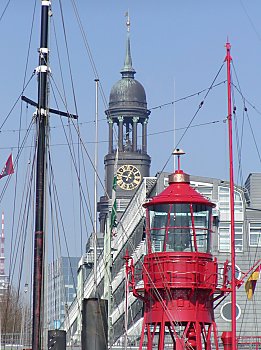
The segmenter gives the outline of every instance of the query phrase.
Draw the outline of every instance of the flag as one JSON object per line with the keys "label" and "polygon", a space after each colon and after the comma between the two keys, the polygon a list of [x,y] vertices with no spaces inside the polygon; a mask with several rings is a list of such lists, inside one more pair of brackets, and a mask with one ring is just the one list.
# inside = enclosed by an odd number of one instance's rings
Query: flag
{"label": "flag", "polygon": [[251,300],[254,294],[255,289],[258,278],[259,280],[260,269],[261,265],[259,266],[258,266],[254,272],[250,275],[245,284],[245,289],[247,296],[248,300]]}
{"label": "flag", "polygon": [[11,153],[7,160],[5,165],[0,175],[0,179],[6,176],[10,175],[14,173],[13,162],[12,158],[12,154]]}
{"label": "flag", "polygon": [[114,173],[112,189],[112,196],[111,201],[112,205],[111,218],[111,232],[112,236],[116,236],[117,232],[117,209],[116,194],[117,178],[117,174],[118,156],[118,149],[117,147],[116,153],[114,167]]}

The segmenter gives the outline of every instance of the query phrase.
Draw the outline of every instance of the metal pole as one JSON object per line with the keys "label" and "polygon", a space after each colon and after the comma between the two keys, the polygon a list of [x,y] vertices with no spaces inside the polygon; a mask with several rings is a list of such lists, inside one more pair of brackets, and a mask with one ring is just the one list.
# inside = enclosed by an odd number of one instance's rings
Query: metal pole
{"label": "metal pole", "polygon": [[233,150],[232,127],[232,113],[231,90],[231,63],[232,59],[230,53],[231,45],[227,41],[226,46],[226,52],[227,52],[225,60],[227,64],[227,81],[228,103],[228,118],[227,116],[228,121],[229,141],[229,154],[230,176],[230,204],[231,226],[231,270],[232,274],[231,283],[232,294],[231,292],[232,312],[232,350],[237,350],[236,337],[236,288],[235,273],[236,271],[235,266],[236,262],[235,251],[235,234],[234,211],[234,188],[233,165]]}
{"label": "metal pole", "polygon": [[111,297],[112,299],[111,292],[111,268],[112,264],[111,247],[111,239],[110,220],[108,215],[107,215],[105,223],[104,244],[104,253],[103,251],[105,264],[104,281],[104,288],[103,297],[108,300],[108,349],[111,349],[111,336],[112,332],[111,321]]}
{"label": "metal pole", "polygon": [[48,122],[47,100],[48,76],[48,52],[49,54],[48,45],[49,13],[51,4],[51,1],[42,0],[41,13],[41,30],[39,54],[39,67],[37,68],[38,78],[38,98],[37,117],[36,121],[37,125],[37,151],[36,174],[36,181],[35,226],[34,249],[34,263],[33,286],[33,313],[32,336],[32,350],[41,350],[41,322],[43,321],[43,317],[41,317],[41,311],[43,288],[43,271],[44,249],[44,233],[45,191],[45,175],[46,159],[45,155],[46,139],[46,129]]}
{"label": "metal pole", "polygon": [[93,239],[94,259],[94,295],[96,298],[97,294],[97,185],[98,163],[98,97],[99,79],[95,79],[95,147],[94,168],[94,172],[95,170],[94,179],[94,228]]}
{"label": "metal pole", "polygon": [[125,312],[124,325],[125,329],[124,346],[124,350],[128,349],[127,348],[128,342],[128,313],[129,303],[128,299],[129,293],[129,285],[128,278],[127,269],[125,269]]}

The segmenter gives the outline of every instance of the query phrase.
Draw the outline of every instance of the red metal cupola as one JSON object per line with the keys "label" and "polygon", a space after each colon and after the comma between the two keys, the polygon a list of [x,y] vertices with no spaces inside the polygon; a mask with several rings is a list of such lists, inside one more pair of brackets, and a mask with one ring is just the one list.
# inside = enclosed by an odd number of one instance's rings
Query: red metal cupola
{"label": "red metal cupola", "polygon": [[148,207],[156,204],[173,203],[191,203],[204,204],[211,207],[215,207],[215,203],[212,203],[203,196],[193,188],[191,187],[190,183],[190,179],[189,175],[185,173],[181,170],[176,170],[173,174],[169,175],[169,186],[162,192],[143,205],[144,207]]}

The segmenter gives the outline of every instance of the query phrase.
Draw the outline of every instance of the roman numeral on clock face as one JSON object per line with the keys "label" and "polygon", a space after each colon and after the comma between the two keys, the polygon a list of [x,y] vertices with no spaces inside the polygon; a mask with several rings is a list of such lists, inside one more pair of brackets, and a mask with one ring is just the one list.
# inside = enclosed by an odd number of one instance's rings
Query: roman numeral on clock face
{"label": "roman numeral on clock face", "polygon": [[140,184],[141,180],[141,175],[139,169],[137,168],[133,165],[129,164],[125,164],[118,168],[117,173],[117,184],[121,189],[126,190],[134,190]]}

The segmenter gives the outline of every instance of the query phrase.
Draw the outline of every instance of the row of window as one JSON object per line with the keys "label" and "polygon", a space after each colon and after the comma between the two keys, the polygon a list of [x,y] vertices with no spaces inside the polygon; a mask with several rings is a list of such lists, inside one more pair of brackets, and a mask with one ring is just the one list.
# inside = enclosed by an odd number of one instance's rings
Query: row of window
{"label": "row of window", "polygon": [[[220,222],[219,227],[219,251],[224,252],[230,252],[230,222]],[[230,191],[229,187],[218,186],[218,209],[220,213],[224,213],[229,214],[230,210]],[[261,247],[261,221],[259,224],[258,222],[254,223],[249,223],[249,247]],[[191,185],[199,192],[210,200],[212,200],[213,189],[213,185],[211,184],[191,182]],[[236,251],[241,252],[243,251],[243,223],[235,223],[235,245]],[[242,193],[235,189],[234,194],[234,199],[235,213],[243,213],[243,202]]]}
{"label": "row of window", "polygon": [[[218,186],[218,208],[221,213],[228,213],[230,210],[230,191],[229,187]],[[191,182],[192,187],[193,187],[201,194],[205,197],[209,199],[210,201],[213,200],[213,185],[211,184],[205,185],[207,184],[202,183],[202,184],[194,182]],[[243,201],[241,192],[235,189],[234,192],[234,201],[235,213],[243,213]]]}
{"label": "row of window", "polygon": [[[226,252],[230,251],[230,223],[228,222],[221,222],[219,225],[219,251]],[[252,247],[261,247],[261,221],[260,223],[256,223],[250,222],[249,225],[249,246]],[[235,226],[235,247],[236,251],[241,252],[243,251],[243,223],[236,223]]]}
{"label": "row of window", "polygon": [[[218,201],[219,211],[222,213],[228,213],[230,210],[230,189],[227,187],[223,187],[219,186],[218,189]],[[243,213],[243,202],[241,193],[239,191],[235,190],[234,193],[234,203],[235,213]]]}
{"label": "row of window", "polygon": [[[230,252],[230,223],[226,222],[220,221],[218,230],[219,238],[218,247],[221,252]],[[230,188],[226,186],[218,186],[218,199],[217,208],[220,214],[229,214],[230,210]],[[248,231],[249,235],[249,247],[261,247],[261,222],[250,222]],[[213,200],[213,184],[209,183],[197,182],[191,181],[191,186],[195,188],[198,192],[211,201]],[[243,222],[237,222],[235,225],[235,247],[237,252],[243,252]],[[235,214],[243,214],[244,209],[243,204],[243,198],[242,194],[239,190],[235,189],[234,192],[234,198]],[[238,220],[244,220],[242,215]],[[164,183],[167,187],[168,182],[166,178],[166,184]]]}

